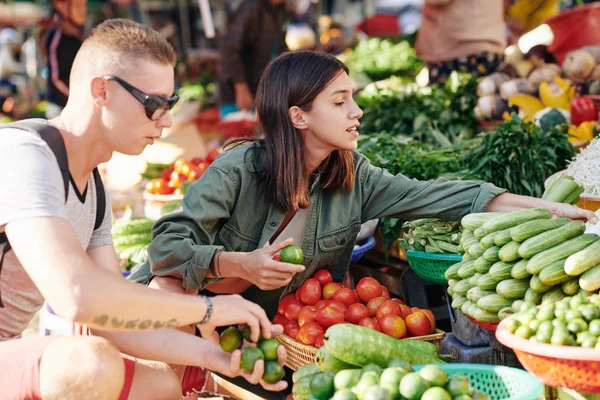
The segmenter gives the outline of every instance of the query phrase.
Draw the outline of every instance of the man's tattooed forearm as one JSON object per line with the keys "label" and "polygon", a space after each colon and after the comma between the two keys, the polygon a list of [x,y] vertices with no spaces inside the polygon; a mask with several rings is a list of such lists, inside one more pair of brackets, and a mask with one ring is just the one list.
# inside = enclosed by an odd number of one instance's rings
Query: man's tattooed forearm
{"label": "man's tattooed forearm", "polygon": [[124,319],[120,319],[103,314],[93,319],[93,324],[100,327],[105,327],[129,329],[146,330],[150,329],[173,328],[179,326],[179,321],[175,319],[171,319],[167,321],[153,320],[149,319],[143,320],[137,319],[125,321]]}

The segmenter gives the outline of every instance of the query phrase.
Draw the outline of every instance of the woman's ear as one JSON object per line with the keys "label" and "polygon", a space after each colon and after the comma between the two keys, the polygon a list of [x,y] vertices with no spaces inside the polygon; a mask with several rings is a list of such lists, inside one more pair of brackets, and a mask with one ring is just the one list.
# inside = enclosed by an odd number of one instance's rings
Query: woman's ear
{"label": "woman's ear", "polygon": [[290,120],[293,126],[297,129],[302,130],[307,129],[308,125],[304,117],[305,114],[303,110],[297,106],[293,106],[291,107],[290,107],[288,112]]}

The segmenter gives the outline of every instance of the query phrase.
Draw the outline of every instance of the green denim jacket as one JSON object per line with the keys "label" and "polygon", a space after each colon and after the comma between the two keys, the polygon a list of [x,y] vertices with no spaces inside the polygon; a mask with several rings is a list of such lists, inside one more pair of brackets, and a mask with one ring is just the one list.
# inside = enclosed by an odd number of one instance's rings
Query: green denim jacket
{"label": "green denim jacket", "polygon": [[[193,185],[183,200],[183,211],[163,216],[153,227],[153,240],[148,250],[149,261],[129,278],[140,283],[148,283],[153,276],[171,276],[181,279],[183,288],[188,291],[204,287],[213,281],[204,277],[215,253],[219,250],[249,252],[261,247],[270,239],[287,213],[266,202],[260,194],[259,177],[264,153],[257,144],[247,144],[230,150],[221,155]],[[399,174],[395,176],[380,168],[372,166],[366,157],[355,152],[356,187],[348,191],[323,190],[316,179],[310,190],[310,208],[305,227],[302,249],[305,255],[305,271],[295,275],[287,287],[269,294],[253,286],[243,296],[266,307],[269,315],[280,295],[293,291],[319,268],[328,268],[335,281],[342,281],[349,265],[354,245],[363,222],[382,217],[396,217],[406,221],[426,217],[437,217],[449,220],[459,220],[466,214],[485,211],[490,199],[506,191],[487,183],[481,184],[468,181],[417,181]]]}

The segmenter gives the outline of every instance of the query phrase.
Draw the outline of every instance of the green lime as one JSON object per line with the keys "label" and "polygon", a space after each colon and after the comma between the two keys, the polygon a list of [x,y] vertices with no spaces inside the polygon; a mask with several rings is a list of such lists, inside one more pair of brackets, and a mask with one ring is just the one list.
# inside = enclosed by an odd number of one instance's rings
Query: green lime
{"label": "green lime", "polygon": [[583,318],[581,313],[577,310],[571,309],[566,312],[566,314],[565,318],[567,322],[569,322],[576,319],[581,319]]}
{"label": "green lime", "polygon": [[566,315],[568,310],[563,308],[559,308],[557,307],[554,312],[555,319],[561,320],[564,321],[566,320]]}
{"label": "green lime", "polygon": [[226,329],[221,333],[220,338],[220,345],[223,350],[230,353],[242,347],[243,343],[242,333],[235,327],[231,326]]}
{"label": "green lime", "polygon": [[385,389],[380,386],[374,385],[367,388],[363,394],[362,400],[393,400],[388,390]]}
{"label": "green lime", "polygon": [[597,306],[592,304],[588,304],[583,306],[579,309],[582,315],[587,322],[591,322],[592,321],[600,318],[600,308]]}
{"label": "green lime", "polygon": [[328,399],[333,396],[334,392],[334,383],[333,378],[331,374],[323,373],[316,373],[312,378],[310,384],[311,395],[312,395],[320,399]]}
{"label": "green lime", "polygon": [[277,361],[278,357],[278,352],[279,343],[276,339],[272,338],[273,339],[263,339],[258,342],[257,346],[263,353],[265,357],[265,360],[270,361]]}
{"label": "green lime", "polygon": [[530,314],[526,313],[521,313],[521,314],[517,316],[517,317],[522,325],[523,326],[528,326],[529,322],[535,318]]}
{"label": "green lime", "polygon": [[531,330],[528,326],[524,325],[522,325],[514,332],[515,336],[525,339],[529,339],[532,335],[532,331]]}
{"label": "green lime", "polygon": [[542,321],[549,321],[553,319],[555,315],[555,311],[554,307],[551,308],[549,307],[543,309],[542,310],[541,308],[537,314],[536,319]]}
{"label": "green lime", "polygon": [[195,181],[188,181],[190,180],[182,182],[179,188],[180,191],[182,195],[185,195],[190,189],[194,182]]}
{"label": "green lime", "polygon": [[380,378],[380,384],[387,383],[392,383],[398,386],[402,379],[408,372],[401,368],[397,367],[391,367],[393,368],[388,368],[384,370]]}
{"label": "green lime", "polygon": [[425,391],[425,392],[421,398],[421,400],[452,400],[452,398],[448,392],[441,387],[433,387]]}
{"label": "green lime", "polygon": [[570,331],[574,333],[579,333],[587,330],[588,329],[588,325],[586,321],[582,318],[574,318],[568,323],[567,328]]}
{"label": "green lime", "polygon": [[554,328],[555,329],[559,328],[560,329],[564,328],[566,331],[566,327],[567,325],[565,321],[560,319],[554,319],[552,322],[552,324]]}
{"label": "green lime", "polygon": [[548,332],[552,333],[554,326],[552,325],[552,321],[542,321],[538,327],[537,332]]}
{"label": "green lime", "polygon": [[422,378],[429,382],[431,386],[437,386],[442,387],[446,385],[448,378],[447,374],[440,368],[435,365],[427,365],[420,370],[419,373]]}
{"label": "green lime", "polygon": [[256,347],[248,347],[241,350],[242,351],[240,365],[243,370],[249,373],[253,373],[255,363],[259,360],[264,360],[264,355],[261,350]]}
{"label": "green lime", "polygon": [[535,336],[536,340],[541,343],[550,343],[550,342],[552,335],[552,331],[541,331],[539,329]]}
{"label": "green lime", "polygon": [[589,303],[588,299],[584,296],[580,295],[576,295],[575,297],[574,295],[570,301],[570,306],[572,309],[576,309],[579,306],[583,304],[587,304]]}
{"label": "green lime", "polygon": [[383,369],[379,366],[375,364],[368,364],[362,368],[362,372],[363,374],[366,372],[371,371],[375,372],[378,376],[378,377],[382,375],[383,371]]}
{"label": "green lime", "polygon": [[[242,329],[243,338],[247,341],[249,342],[253,342],[251,339],[251,327],[250,329],[249,325],[245,324]],[[263,339],[262,330],[259,334],[259,341]]]}
{"label": "green lime", "polygon": [[549,342],[553,345],[562,346],[568,345],[571,341],[571,338],[569,334],[565,333],[558,333],[555,331],[552,336],[551,338],[551,342]]}
{"label": "green lime", "polygon": [[454,375],[450,377],[450,378],[446,388],[449,394],[453,397],[464,395],[470,395],[473,393],[473,389],[472,389],[468,379],[466,377],[459,375]]}
{"label": "green lime", "polygon": [[304,260],[304,254],[302,250],[299,246],[295,245],[289,245],[280,251],[279,258],[281,262],[289,263],[294,264],[301,264]]}
{"label": "green lime", "polygon": [[375,384],[371,382],[365,381],[361,381],[351,389],[351,390],[356,396],[359,400],[363,400],[364,394],[365,392],[369,387],[377,385],[375,382]]}
{"label": "green lime", "polygon": [[488,396],[480,392],[475,392],[474,394],[473,392],[472,399],[475,400],[490,400]]}
{"label": "green lime", "polygon": [[360,378],[359,383],[364,382],[369,383],[369,386],[378,384],[380,381],[380,376],[374,371],[365,371],[361,373],[361,377]]}
{"label": "green lime", "polygon": [[510,333],[514,333],[516,330],[521,324],[517,318],[512,318],[508,320],[507,325],[507,329]]}
{"label": "green lime", "polygon": [[536,332],[541,322],[542,321],[536,320],[538,319],[534,319],[529,322],[528,326],[532,333],[533,334]]}
{"label": "green lime", "polygon": [[535,303],[531,301],[523,301],[525,302],[521,303],[519,311],[522,312],[524,312],[532,308],[536,307]]}
{"label": "green lime", "polygon": [[586,337],[581,343],[581,347],[586,348],[593,348],[595,347],[597,343],[597,339],[595,337],[591,336],[590,337]]}
{"label": "green lime", "polygon": [[600,336],[600,319],[596,319],[596,320],[591,321],[588,328],[589,333],[597,337]]}
{"label": "green lime", "polygon": [[334,378],[334,386],[336,390],[354,387],[359,381],[361,372],[359,369],[348,369],[337,372]]}
{"label": "green lime", "polygon": [[388,367],[399,367],[403,369],[408,372],[413,372],[412,365],[408,362],[402,359],[392,359],[388,365]]}
{"label": "green lime", "polygon": [[266,383],[272,384],[277,382],[284,378],[285,374],[283,367],[275,361],[265,361],[263,377],[262,378]]}
{"label": "green lime", "polygon": [[592,304],[594,304],[600,306],[600,296],[599,294],[595,294],[591,296],[590,297],[589,299]]}
{"label": "green lime", "polygon": [[334,395],[331,400],[358,400],[356,396],[350,389],[346,388],[344,389],[338,390]]}
{"label": "green lime", "polygon": [[424,379],[417,372],[413,372],[404,376],[401,381],[399,388],[400,394],[408,400],[419,400],[425,392],[430,386],[428,382]]}

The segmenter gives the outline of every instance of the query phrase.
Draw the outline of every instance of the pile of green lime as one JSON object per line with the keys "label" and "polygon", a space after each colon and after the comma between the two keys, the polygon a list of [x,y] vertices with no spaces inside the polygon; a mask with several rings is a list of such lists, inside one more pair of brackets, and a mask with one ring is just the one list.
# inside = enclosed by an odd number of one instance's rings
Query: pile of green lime
{"label": "pile of green lime", "polygon": [[310,375],[310,400],[317,400],[444,400],[489,400],[488,396],[474,390],[466,377],[458,375],[449,376],[439,367],[435,365],[428,365],[415,372],[410,364],[403,360],[398,359],[391,362],[387,369],[383,369],[376,365],[368,365],[360,369],[348,369],[337,372],[317,372]]}
{"label": "pile of green lime", "polygon": [[594,294],[588,297],[583,294],[579,294],[571,297],[566,297],[554,303],[547,303],[537,307],[533,302],[527,301],[522,304],[519,312],[510,318],[507,322],[507,330],[521,338],[541,343],[564,346],[578,346],[586,348],[594,348],[600,351],[600,295]]}
{"label": "pile of green lime", "polygon": [[220,335],[220,345],[223,350],[227,352],[232,352],[238,349],[242,349],[240,364],[241,369],[249,373],[253,373],[255,364],[259,360],[264,360],[264,367],[263,380],[268,383],[275,383],[283,379],[285,373],[283,367],[277,362],[279,342],[275,338],[267,339],[263,339],[262,334],[259,336],[259,340],[255,347],[248,347],[242,348],[244,339],[249,342],[252,342],[250,337],[251,329],[247,324],[241,330],[234,326],[226,328]]}

